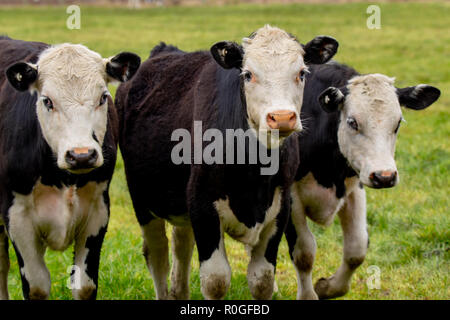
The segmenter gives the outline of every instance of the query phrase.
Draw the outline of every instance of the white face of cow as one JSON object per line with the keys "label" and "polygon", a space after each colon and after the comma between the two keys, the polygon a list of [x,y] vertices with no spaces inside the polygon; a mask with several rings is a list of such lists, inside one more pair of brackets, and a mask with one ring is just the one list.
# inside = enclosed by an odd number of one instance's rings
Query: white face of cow
{"label": "white face of cow", "polygon": [[[43,136],[56,156],[58,168],[75,173],[85,173],[103,165],[102,145],[107,130],[109,95],[107,86],[109,81],[115,80],[124,81],[131,77],[137,69],[140,63],[139,57],[130,53],[123,53],[111,59],[104,59],[98,54],[81,45],[62,44],[45,50],[40,56],[36,66],[24,63],[15,64],[7,71],[11,84],[20,90],[30,88],[38,92],[38,99],[36,105],[37,116]],[[29,79],[29,74],[36,72],[34,79]],[[29,81],[28,86],[22,82]]]}
{"label": "white face of cow", "polygon": [[266,131],[279,130],[280,142],[295,131],[301,131],[300,110],[302,105],[305,82],[305,74],[308,70],[306,63],[324,63],[333,57],[337,50],[338,44],[333,38],[322,36],[314,39],[303,47],[293,36],[278,28],[267,25],[254,32],[249,38],[244,38],[241,46],[231,42],[219,42],[211,48],[212,55],[223,68],[240,68],[241,74],[242,88],[246,103],[248,125],[258,131]]}
{"label": "white face of cow", "polygon": [[246,100],[248,122],[251,128],[258,130],[280,129],[280,136],[286,136],[295,131],[300,131],[302,128],[299,116],[303,98],[303,93],[307,68],[303,59],[304,51],[300,44],[291,36],[284,31],[277,28],[267,26],[260,29],[250,38],[245,38],[242,45],[244,52],[242,67],[242,74],[244,78],[244,84],[243,88]]}
{"label": "white face of cow", "polygon": [[423,109],[435,101],[439,96],[439,90],[429,86],[421,85],[404,89],[397,90],[394,86],[394,79],[380,74],[370,74],[355,77],[349,81],[344,91],[346,96],[338,89],[330,88],[324,91],[318,99],[326,111],[332,111],[340,108],[340,120],[337,133],[340,150],[351,166],[359,175],[361,183],[374,188],[385,188],[394,186],[400,181],[394,157],[397,133],[403,119],[400,104],[413,109]]}
{"label": "white face of cow", "polygon": [[348,160],[353,168],[359,173],[360,179],[365,185],[374,186],[374,175],[378,174],[382,177],[391,178],[390,182],[393,186],[398,183],[399,178],[394,157],[396,137],[402,118],[402,114],[395,87],[393,79],[380,75],[370,75],[353,78],[349,83],[348,92],[340,117],[340,124],[338,130],[338,141],[342,153]]}

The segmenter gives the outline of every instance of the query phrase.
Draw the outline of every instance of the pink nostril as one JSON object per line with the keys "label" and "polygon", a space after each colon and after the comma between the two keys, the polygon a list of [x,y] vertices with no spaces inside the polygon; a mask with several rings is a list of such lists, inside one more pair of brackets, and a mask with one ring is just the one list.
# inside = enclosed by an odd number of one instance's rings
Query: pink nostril
{"label": "pink nostril", "polygon": [[268,114],[267,118],[267,122],[268,126],[272,129],[278,129],[281,131],[291,131],[295,128],[296,124],[297,117],[295,112],[288,110],[279,110]]}

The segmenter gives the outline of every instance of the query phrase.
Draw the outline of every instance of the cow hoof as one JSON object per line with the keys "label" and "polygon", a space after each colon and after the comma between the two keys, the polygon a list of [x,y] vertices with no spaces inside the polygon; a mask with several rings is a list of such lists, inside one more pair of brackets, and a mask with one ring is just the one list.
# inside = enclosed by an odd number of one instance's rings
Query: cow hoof
{"label": "cow hoof", "polygon": [[319,300],[319,298],[315,291],[308,291],[310,292],[305,292],[301,294],[299,300]]}
{"label": "cow hoof", "polygon": [[96,287],[94,286],[85,286],[78,290],[75,290],[73,295],[76,300],[92,300],[96,298]]}
{"label": "cow hoof", "polygon": [[249,287],[253,298],[257,300],[267,300],[271,299],[274,291],[274,275],[272,270],[264,270],[257,278],[256,276],[249,278]]}
{"label": "cow hoof", "polygon": [[190,299],[190,295],[189,290],[177,290],[171,289],[169,296],[169,300],[188,300]]}
{"label": "cow hoof", "polygon": [[217,275],[211,274],[206,279],[202,279],[201,284],[202,290],[201,290],[206,300],[219,300],[224,298],[228,289],[230,282],[225,275]]}
{"label": "cow hoof", "polygon": [[340,287],[335,284],[335,279],[333,276],[329,278],[322,278],[317,281],[314,288],[317,295],[318,295],[319,299],[330,299],[342,296],[346,294],[349,290],[349,286],[342,286]]}
{"label": "cow hoof", "polygon": [[29,295],[29,299],[32,300],[44,300],[48,299],[49,296],[49,292],[47,292],[44,290],[40,288],[30,288]]}

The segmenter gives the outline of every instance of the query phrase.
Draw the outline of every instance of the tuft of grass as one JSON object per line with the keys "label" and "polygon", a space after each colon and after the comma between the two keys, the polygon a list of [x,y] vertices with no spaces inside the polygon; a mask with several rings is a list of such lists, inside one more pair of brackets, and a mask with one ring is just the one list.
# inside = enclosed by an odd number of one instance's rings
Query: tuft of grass
{"label": "tuft of grass", "polygon": [[[238,41],[266,23],[276,25],[296,35],[301,42],[305,42],[320,34],[328,34],[339,40],[341,46],[335,60],[349,64],[362,73],[381,73],[398,78],[396,83],[399,87],[427,83],[441,88],[442,96],[431,108],[419,112],[403,110],[407,123],[401,126],[397,148],[397,163],[402,182],[395,188],[387,190],[367,190],[368,210],[368,226],[371,242],[366,260],[354,275],[351,291],[342,299],[450,299],[450,293],[450,233],[449,203],[450,135],[450,34],[449,5],[444,3],[380,3],[382,29],[369,31],[366,26],[368,4],[312,5],[301,4],[279,5],[239,5],[216,7],[196,7],[152,8],[142,9],[81,7],[81,30],[67,30],[66,25],[67,14],[64,7],[24,7],[0,8],[0,33],[19,39],[55,43],[67,42],[82,43],[106,57],[125,50],[137,52],[145,60],[152,47],[162,40],[186,50],[208,49],[215,42],[226,39]],[[152,282],[141,253],[142,240],[126,185],[122,159],[119,157],[111,187],[111,220],[103,247],[99,280],[98,299],[154,299],[155,295]],[[342,233],[336,220],[328,229],[310,223],[318,243],[317,257],[313,274],[314,279],[332,275],[342,260]],[[246,280],[246,266],[248,262],[243,246],[227,237],[226,246],[233,273],[231,287],[225,299],[251,299]],[[72,249],[65,252],[47,252],[46,259],[52,278],[51,299],[71,299],[71,294],[66,285],[69,277],[68,267],[72,264]],[[296,293],[295,271],[291,264],[285,239],[279,249],[277,272],[278,291],[274,299],[295,299]],[[22,299],[18,267],[14,252],[10,248],[11,266],[9,290],[13,299]],[[195,252],[192,264],[191,295],[193,299],[201,299],[197,256]],[[369,290],[367,284],[372,264],[380,268],[381,290]]]}

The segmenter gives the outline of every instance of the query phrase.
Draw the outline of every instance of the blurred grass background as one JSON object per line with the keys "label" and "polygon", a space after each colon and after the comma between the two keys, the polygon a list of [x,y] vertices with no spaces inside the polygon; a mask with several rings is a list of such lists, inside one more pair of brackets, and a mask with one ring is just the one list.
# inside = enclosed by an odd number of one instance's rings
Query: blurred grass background
{"label": "blurred grass background", "polygon": [[[450,220],[449,216],[450,122],[450,4],[441,3],[380,3],[382,29],[370,31],[366,26],[368,3],[342,4],[237,5],[217,7],[164,7],[133,10],[125,8],[81,7],[81,30],[66,29],[66,7],[0,7],[0,33],[19,39],[45,42],[54,44],[63,42],[82,43],[105,56],[113,55],[123,50],[134,51],[146,60],[152,47],[162,40],[186,50],[208,49],[215,42],[226,39],[238,41],[266,23],[278,26],[296,35],[300,41],[305,42],[320,34],[328,34],[339,40],[341,46],[335,60],[351,65],[362,73],[381,73],[398,78],[395,84],[399,87],[425,83],[441,88],[442,96],[432,107],[420,112],[403,110],[407,123],[401,126],[397,147],[397,163],[402,182],[395,188],[387,190],[368,190],[368,225],[370,237],[370,247],[366,260],[353,277],[351,291],[342,299],[450,299]],[[122,161],[120,157],[111,187],[111,220],[103,248],[99,279],[98,299],[154,299],[153,285],[141,252],[142,240],[127,189]],[[340,263],[342,255],[342,233],[337,219],[328,229],[310,224],[318,243],[317,257],[313,274],[314,280],[334,273]],[[225,299],[251,299],[246,280],[246,266],[248,261],[242,244],[227,238],[226,247],[233,272],[231,287]],[[72,249],[63,253],[47,252],[46,258],[52,278],[51,299],[71,299],[71,292],[66,286],[69,273],[67,269],[72,264]],[[278,292],[275,299],[295,299],[297,285],[294,269],[290,261],[284,238],[279,253],[277,272]],[[11,266],[9,290],[13,299],[22,299],[18,267],[14,252],[10,248]],[[194,254],[191,282],[191,298],[202,299],[199,282],[197,258]],[[381,269],[381,290],[369,290],[365,282],[372,274],[368,269],[373,264]]]}

